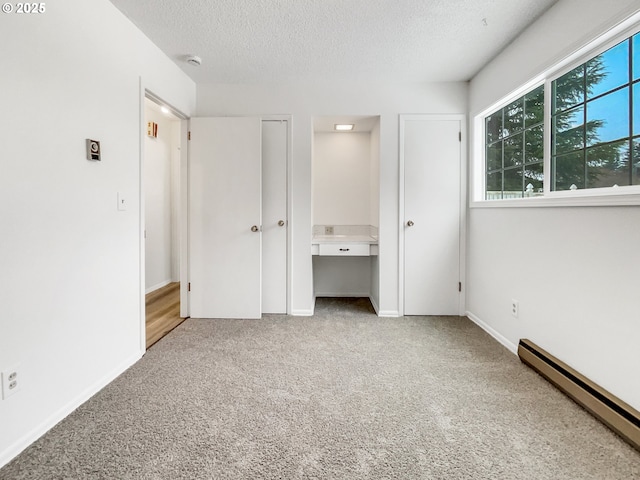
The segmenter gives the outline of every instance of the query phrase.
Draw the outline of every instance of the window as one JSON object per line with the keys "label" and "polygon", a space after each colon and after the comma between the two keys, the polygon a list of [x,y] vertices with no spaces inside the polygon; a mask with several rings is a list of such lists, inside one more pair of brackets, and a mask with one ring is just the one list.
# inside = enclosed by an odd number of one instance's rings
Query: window
{"label": "window", "polygon": [[[548,194],[557,198],[576,190],[592,190],[586,195],[616,195],[615,187],[637,186],[625,191],[634,195],[640,193],[640,33],[622,35],[623,29],[619,29],[618,43],[605,50],[602,46],[595,54],[582,56],[581,65],[564,63],[538,77],[529,84],[537,87],[523,87],[517,99],[510,98],[497,109],[492,109],[476,117],[478,129],[484,126],[484,134],[479,138],[477,154],[484,154],[484,168],[477,172],[477,188],[484,187],[483,192],[478,194],[486,200],[515,199],[541,196]],[[593,45],[583,48],[584,52],[593,51]],[[592,189],[603,189],[598,194]],[[608,39],[616,41],[612,34]]]}
{"label": "window", "polygon": [[637,105],[640,94],[640,34],[637,34],[575,68],[552,82],[552,115],[551,190],[571,190],[632,185],[640,184],[639,168],[640,138],[640,116]]}
{"label": "window", "polygon": [[543,191],[544,179],[543,170],[544,104],[544,85],[537,88],[485,118],[486,200],[527,197],[541,195]]}

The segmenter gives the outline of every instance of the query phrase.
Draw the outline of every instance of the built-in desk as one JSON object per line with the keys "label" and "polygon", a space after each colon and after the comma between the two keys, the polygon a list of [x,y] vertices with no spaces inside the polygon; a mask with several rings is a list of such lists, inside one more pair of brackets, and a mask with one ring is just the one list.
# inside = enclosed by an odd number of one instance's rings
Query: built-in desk
{"label": "built-in desk", "polygon": [[[372,231],[376,227],[366,226],[336,226],[333,231],[340,232],[348,232],[344,233],[327,234],[323,233],[318,234],[314,233],[311,245],[312,255],[327,256],[374,256],[378,254],[378,246],[377,231]],[[315,226],[314,232],[319,230],[324,232],[324,226]]]}
{"label": "built-in desk", "polygon": [[369,225],[335,226],[315,225],[313,229],[311,243],[314,290],[314,295],[324,297],[371,297],[374,291],[377,296],[379,282],[378,277],[379,268],[378,263],[378,233],[377,228]]}

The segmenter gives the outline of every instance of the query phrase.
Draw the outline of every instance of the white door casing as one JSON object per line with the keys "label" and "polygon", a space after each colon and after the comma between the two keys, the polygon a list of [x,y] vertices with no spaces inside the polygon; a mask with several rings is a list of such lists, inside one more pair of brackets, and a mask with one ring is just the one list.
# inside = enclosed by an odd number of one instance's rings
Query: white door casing
{"label": "white door casing", "polygon": [[288,125],[286,120],[262,120],[262,216],[263,220],[262,243],[262,312],[283,314],[287,312],[287,172],[288,138]]}
{"label": "white door casing", "polygon": [[190,316],[196,318],[261,318],[261,203],[262,196],[261,167],[261,119],[256,117],[211,117],[207,118],[192,118],[190,125],[191,134],[189,158],[189,219],[190,229],[189,240]]}
{"label": "white door casing", "polygon": [[406,115],[401,117],[401,164],[404,170],[402,178],[404,195],[401,204],[402,234],[404,238],[402,263],[403,311],[404,315],[460,315],[460,268],[461,170],[462,144],[460,140],[463,120],[457,115],[450,118]]}

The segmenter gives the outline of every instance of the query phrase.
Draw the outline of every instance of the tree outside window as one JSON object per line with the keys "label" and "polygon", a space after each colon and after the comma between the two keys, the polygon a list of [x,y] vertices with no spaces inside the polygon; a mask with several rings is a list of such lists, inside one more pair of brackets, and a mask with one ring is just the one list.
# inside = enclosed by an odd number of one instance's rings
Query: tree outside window
{"label": "tree outside window", "polygon": [[486,142],[486,199],[520,198],[541,195],[543,191],[544,99],[544,86],[540,86],[501,109],[486,117],[485,122]]}
{"label": "tree outside window", "polygon": [[[550,190],[557,191],[635,185],[640,185],[640,32],[564,74],[550,83],[551,89],[550,109],[551,153]],[[485,200],[541,196],[544,190],[544,92],[544,84],[536,88],[485,118]]]}
{"label": "tree outside window", "polygon": [[638,173],[638,138],[634,136],[634,117],[639,120],[636,105],[639,92],[638,79],[640,72],[640,45],[636,48],[640,36],[637,35],[624,41],[568,72],[552,82],[552,127],[551,190],[571,190],[640,184]]}

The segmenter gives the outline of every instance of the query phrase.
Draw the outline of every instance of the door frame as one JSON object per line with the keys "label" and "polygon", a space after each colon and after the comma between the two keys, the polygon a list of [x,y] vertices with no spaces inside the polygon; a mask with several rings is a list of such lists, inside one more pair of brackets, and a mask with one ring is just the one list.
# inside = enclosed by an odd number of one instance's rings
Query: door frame
{"label": "door frame", "polygon": [[405,124],[408,120],[448,121],[455,120],[460,122],[461,135],[460,162],[460,196],[459,219],[459,276],[462,287],[459,298],[458,314],[463,316],[466,308],[466,245],[467,179],[467,123],[465,114],[399,114],[399,185],[398,236],[399,240],[398,247],[398,299],[399,315],[404,316],[405,296],[405,230],[404,226],[405,214],[405,150],[404,146]]}
{"label": "door frame", "polygon": [[145,145],[146,128],[144,124],[145,114],[145,99],[148,99],[160,105],[166,106],[180,121],[180,224],[179,228],[180,246],[179,254],[180,258],[180,316],[184,318],[188,317],[188,295],[187,290],[188,266],[188,148],[181,147],[188,145],[187,140],[189,120],[188,116],[158,95],[144,86],[140,77],[139,128],[139,163],[138,167],[139,183],[138,187],[139,199],[139,275],[140,283],[139,287],[140,321],[139,329],[140,333],[140,349],[143,355],[146,351],[146,280],[145,215],[146,211],[145,200],[144,170],[145,154],[144,143]]}

